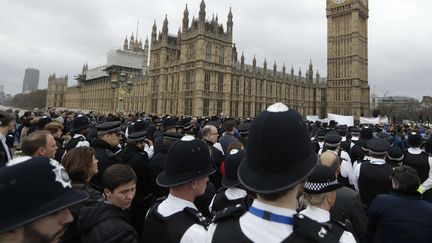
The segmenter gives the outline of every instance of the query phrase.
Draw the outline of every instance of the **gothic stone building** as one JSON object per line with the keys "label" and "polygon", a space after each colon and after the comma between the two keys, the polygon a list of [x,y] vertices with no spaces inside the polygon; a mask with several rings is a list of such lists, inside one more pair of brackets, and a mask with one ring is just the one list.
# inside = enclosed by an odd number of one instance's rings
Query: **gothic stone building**
{"label": "gothic stone building", "polygon": [[367,27],[368,15],[368,0],[327,0],[327,17],[328,21],[327,34],[328,41],[327,46],[328,79],[327,96],[327,111],[330,113],[359,116],[369,116],[370,110],[369,101],[370,92],[368,82],[368,31]]}
{"label": "gothic stone building", "polygon": [[274,102],[283,102],[305,114],[325,114],[326,88],[325,80],[320,78],[318,72],[314,78],[312,63],[310,64],[305,77],[301,76],[301,70],[296,76],[292,67],[290,73],[286,73],[286,67],[282,66],[282,71],[278,71],[275,62],[272,69],[267,67],[268,62],[264,61],[263,67],[258,67],[254,58],[251,65],[245,64],[245,59],[242,53],[239,61],[235,45],[233,45],[233,16],[230,9],[225,29],[218,21],[217,17],[207,21],[204,0],[200,6],[199,17],[190,21],[187,5],[183,16],[182,27],[175,36],[168,33],[168,21],[166,17],[163,23],[162,31],[158,33],[156,23],[152,30],[148,84],[145,97],[146,101],[146,110],[152,113],[163,114],[202,115],[223,114],[236,117],[254,116]]}
{"label": "gothic stone building", "polygon": [[63,107],[64,105],[64,97],[68,82],[68,76],[60,77],[57,78],[55,74],[53,74],[49,76],[48,81],[47,96],[46,105],[48,107]]}
{"label": "gothic stone building", "polygon": [[167,114],[199,116],[204,115],[221,114],[238,117],[254,116],[273,102],[283,102],[305,115],[315,114],[325,118],[327,112],[359,116],[369,116],[369,90],[367,74],[367,25],[368,11],[367,0],[327,0],[328,38],[328,80],[315,73],[311,62],[303,75],[300,69],[295,73],[293,67],[287,72],[285,65],[278,69],[276,62],[269,68],[266,60],[259,67],[254,56],[251,64],[246,64],[243,53],[239,58],[233,39],[233,13],[229,11],[226,27],[219,23],[218,17],[210,19],[206,17],[205,2],[201,2],[198,18],[190,18],[187,6],[183,14],[182,26],[175,35],[169,33],[167,16],[159,33],[155,22],[152,29],[150,48],[150,61],[147,69],[147,41],[144,49],[136,48],[140,46],[132,38],[129,47],[126,39],[124,49],[116,51],[129,54],[139,52],[145,65],[131,64],[125,59],[121,62],[108,62],[105,66],[90,70],[86,67],[78,78],[78,88],[82,97],[80,107],[70,107],[104,112],[114,112],[118,101],[116,92],[111,89],[111,80],[116,79],[120,72],[126,72],[134,84],[133,91],[125,96],[125,112],[145,112],[155,114]]}

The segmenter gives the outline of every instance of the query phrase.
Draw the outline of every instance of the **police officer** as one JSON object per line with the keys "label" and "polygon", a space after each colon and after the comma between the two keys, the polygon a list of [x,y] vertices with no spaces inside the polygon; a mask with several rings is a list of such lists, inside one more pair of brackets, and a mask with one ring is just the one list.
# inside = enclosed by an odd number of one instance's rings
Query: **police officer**
{"label": "police officer", "polygon": [[137,176],[136,185],[136,194],[134,198],[130,209],[131,223],[138,232],[141,230],[144,219],[143,217],[150,206],[151,189],[154,188],[153,183],[148,165],[149,159],[147,152],[145,150],[147,143],[152,143],[147,138],[147,131],[140,126],[140,122],[136,122],[131,126],[129,128],[128,141],[126,146],[119,154],[119,156],[123,162],[131,166]]}
{"label": "police officer", "polygon": [[246,151],[242,150],[233,149],[225,158],[224,163],[224,171],[225,173],[221,181],[223,187],[218,190],[212,201],[210,205],[209,211],[215,214],[219,211],[229,206],[234,206],[239,204],[243,206],[245,210],[250,206],[247,200],[247,191],[242,188],[238,179],[237,172],[240,163],[246,156]]}
{"label": "police officer", "polygon": [[419,133],[415,132],[411,132],[408,136],[408,140],[407,140],[409,148],[404,153],[403,165],[407,165],[415,169],[419,175],[421,182],[423,185],[423,190],[429,190],[432,186],[432,158],[425,152],[420,149],[422,143],[422,139]]}
{"label": "police officer", "polygon": [[346,186],[352,188],[353,186],[353,170],[350,156],[341,148],[341,143],[342,137],[337,133],[332,131],[332,132],[327,133],[324,137],[325,142],[323,152],[324,150],[328,151],[332,151],[336,153],[339,157],[341,161],[340,162],[340,173],[338,176],[338,180]]}
{"label": "police officer", "polygon": [[280,102],[272,105],[265,111],[259,114],[255,119],[249,134],[249,141],[246,159],[241,162],[238,173],[241,184],[258,195],[246,214],[238,215],[235,209],[228,208],[215,216],[215,223],[210,226],[206,242],[339,242],[329,229],[305,216],[296,214],[297,196],[302,190],[305,179],[310,174],[317,163],[317,156],[312,151],[308,129],[300,114]]}
{"label": "police officer", "polygon": [[340,239],[339,242],[357,242],[351,232],[347,231],[348,229],[342,222],[330,221],[330,210],[335,203],[337,198],[335,190],[344,186],[337,181],[336,177],[331,168],[319,164],[314,170],[307,180],[304,187],[304,196],[308,204],[305,210],[299,212],[321,223],[330,223],[338,233],[336,237]]}
{"label": "police officer", "polygon": [[170,192],[167,198],[160,203],[156,203],[149,211],[146,218],[142,232],[142,237],[144,242],[204,242],[206,235],[206,220],[198,210],[193,203],[196,198],[204,194],[209,175],[215,172],[210,161],[210,154],[207,145],[200,139],[196,139],[191,136],[184,136],[181,140],[173,144],[169,151],[167,160],[166,169],[157,178],[157,183],[162,186],[170,188]]}
{"label": "police officer", "polygon": [[390,148],[390,144],[387,140],[378,138],[373,138],[368,141],[367,145],[369,149],[371,157],[372,157],[370,161],[365,161],[355,168],[354,173],[354,184],[356,189],[359,193],[364,207],[368,207],[374,198],[379,194],[385,194],[389,193],[391,186],[391,182],[390,178],[393,168],[393,167],[385,162],[385,159],[387,155],[387,152]]}
{"label": "police officer", "polygon": [[67,143],[65,147],[66,151],[68,151],[73,148],[82,146],[86,146],[89,147],[90,145],[86,137],[88,134],[88,130],[91,125],[90,121],[87,117],[82,115],[78,115],[72,122],[72,127],[71,132],[75,133],[71,140]]}
{"label": "police officer", "polygon": [[98,167],[98,172],[91,180],[96,186],[100,186],[101,178],[104,172],[108,167],[121,161],[117,155],[120,149],[117,147],[120,143],[122,131],[120,127],[121,121],[113,121],[100,124],[96,126],[97,132],[97,137],[92,140],[90,145],[95,149],[96,153],[95,157],[99,160]]}
{"label": "police officer", "polygon": [[0,242],[58,242],[60,237],[63,233],[67,226],[73,219],[68,207],[75,205],[88,199],[88,194],[84,191],[72,189],[70,178],[63,167],[57,161],[44,157],[34,157],[12,166],[7,166],[0,169],[0,196],[1,200],[0,205]]}

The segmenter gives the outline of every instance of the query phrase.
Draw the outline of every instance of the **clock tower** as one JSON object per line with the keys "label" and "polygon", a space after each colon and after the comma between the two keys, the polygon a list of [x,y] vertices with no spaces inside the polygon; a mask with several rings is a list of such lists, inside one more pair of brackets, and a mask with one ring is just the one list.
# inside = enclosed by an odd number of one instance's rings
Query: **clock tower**
{"label": "clock tower", "polygon": [[328,75],[327,86],[327,112],[345,115],[354,115],[357,120],[359,116],[369,116],[369,101],[368,66],[368,0],[327,0],[326,14],[328,27],[327,38],[327,61]]}

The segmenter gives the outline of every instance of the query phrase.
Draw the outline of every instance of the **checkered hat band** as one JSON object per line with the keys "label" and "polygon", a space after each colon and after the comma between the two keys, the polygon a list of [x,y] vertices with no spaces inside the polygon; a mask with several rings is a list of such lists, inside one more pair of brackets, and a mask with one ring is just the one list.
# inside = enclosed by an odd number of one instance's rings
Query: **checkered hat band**
{"label": "checkered hat band", "polygon": [[322,183],[320,183],[306,182],[304,187],[309,190],[312,191],[316,191],[318,192],[330,186],[338,184],[338,182],[339,181],[335,180],[334,181]]}

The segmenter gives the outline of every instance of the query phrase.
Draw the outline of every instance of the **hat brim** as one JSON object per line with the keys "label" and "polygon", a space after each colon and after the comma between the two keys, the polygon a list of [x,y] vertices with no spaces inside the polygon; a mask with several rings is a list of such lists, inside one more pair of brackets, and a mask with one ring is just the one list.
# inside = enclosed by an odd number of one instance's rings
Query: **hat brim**
{"label": "hat brim", "polygon": [[229,179],[225,177],[223,177],[221,181],[221,185],[224,187],[234,187],[240,185],[240,181],[237,179]]}
{"label": "hat brim", "polygon": [[88,199],[89,195],[86,191],[71,189],[69,192],[55,200],[50,203],[46,204],[41,207],[35,209],[30,212],[22,212],[18,215],[14,215],[14,218],[4,219],[0,220],[0,233],[2,233],[18,227],[29,223],[44,217],[84,201]]}
{"label": "hat brim", "polygon": [[128,141],[130,142],[134,142],[141,141],[147,138],[147,131],[140,131],[142,132],[137,132],[129,134],[128,137]]}
{"label": "hat brim", "polygon": [[88,128],[92,127],[91,126],[91,124],[83,126],[82,126],[75,128],[71,128],[70,131],[74,132],[78,131]]}
{"label": "hat brim", "polygon": [[163,128],[163,132],[164,132],[172,128],[183,128],[183,126],[179,125],[175,124],[177,125],[170,125]]}
{"label": "hat brim", "polygon": [[281,171],[263,172],[249,166],[247,162],[247,158],[242,161],[239,167],[238,172],[238,176],[240,183],[248,189],[254,192],[259,193],[274,193],[282,191],[290,188],[294,186],[300,182],[306,179],[312,172],[315,167],[318,163],[317,156],[316,154],[312,153],[309,157],[291,167],[288,171]]}
{"label": "hat brim", "polygon": [[187,173],[172,175],[169,174],[164,171],[159,174],[156,179],[156,182],[159,186],[164,187],[173,187],[177,186],[208,176],[212,174],[217,171],[212,167],[209,167],[208,169],[201,171],[191,173]]}
{"label": "hat brim", "polygon": [[323,190],[316,191],[312,190],[308,190],[306,187],[302,190],[305,192],[311,194],[320,194],[329,192],[334,191],[337,189],[344,187],[344,184],[340,183],[336,183],[338,184],[331,185],[322,189]]}

